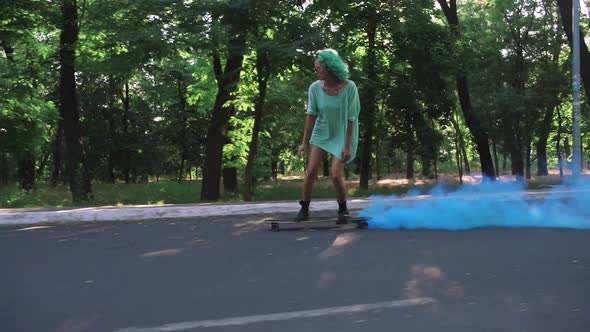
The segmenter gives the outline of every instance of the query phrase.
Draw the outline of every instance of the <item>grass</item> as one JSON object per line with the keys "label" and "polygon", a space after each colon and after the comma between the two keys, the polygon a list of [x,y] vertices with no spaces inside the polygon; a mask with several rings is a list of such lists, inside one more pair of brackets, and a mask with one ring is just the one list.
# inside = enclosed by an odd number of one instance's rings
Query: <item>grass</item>
{"label": "grass", "polygon": [[[169,181],[162,181],[143,184],[122,184],[93,183],[93,190],[95,200],[79,204],[74,204],[71,199],[71,195],[67,186],[62,186],[52,189],[43,183],[38,184],[38,189],[34,192],[27,193],[20,190],[15,186],[0,188],[0,208],[67,207],[144,205],[187,204],[199,203],[201,185],[201,181],[187,181],[183,182]],[[394,176],[377,181],[370,181],[369,190],[359,190],[358,179],[348,180],[347,187],[349,197],[366,197],[374,195],[403,195],[412,189],[424,193],[437,184],[443,184],[450,189],[459,186],[456,178],[441,176],[438,181],[425,179],[409,180],[404,179],[400,176]],[[301,195],[302,177],[287,177],[274,181],[259,181],[255,191],[254,201],[280,201],[299,200]],[[315,183],[313,199],[335,199],[335,194],[330,178],[320,177]],[[528,189],[540,189],[561,183],[559,176],[551,175],[546,177],[533,178],[527,181]],[[222,189],[220,202],[242,202],[241,195],[233,193],[225,193]],[[464,177],[464,183],[477,182],[476,178]],[[503,177],[502,181],[511,181],[511,177]]]}

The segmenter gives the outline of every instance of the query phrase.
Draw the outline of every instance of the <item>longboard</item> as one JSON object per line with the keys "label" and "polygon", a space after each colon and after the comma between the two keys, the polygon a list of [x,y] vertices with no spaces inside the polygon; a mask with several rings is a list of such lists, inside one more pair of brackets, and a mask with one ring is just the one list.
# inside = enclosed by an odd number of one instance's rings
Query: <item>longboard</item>
{"label": "longboard", "polygon": [[327,217],[321,218],[312,218],[306,221],[300,221],[300,222],[288,220],[280,219],[269,219],[265,220],[266,223],[271,225],[271,231],[276,232],[280,231],[282,225],[288,225],[293,226],[297,225],[301,228],[312,227],[316,225],[328,224],[343,225],[356,223],[358,229],[364,229],[368,228],[367,217],[350,217],[344,220],[332,217]]}

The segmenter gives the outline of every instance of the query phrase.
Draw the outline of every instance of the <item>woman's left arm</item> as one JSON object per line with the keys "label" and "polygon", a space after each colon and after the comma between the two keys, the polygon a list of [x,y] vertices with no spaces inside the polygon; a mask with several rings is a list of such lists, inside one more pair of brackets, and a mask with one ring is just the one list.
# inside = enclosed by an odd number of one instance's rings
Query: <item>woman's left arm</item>
{"label": "woman's left arm", "polygon": [[345,161],[349,160],[351,156],[351,151],[350,153],[352,140],[352,135],[354,128],[354,122],[352,121],[348,121],[346,133],[346,139],[343,154],[343,161]]}
{"label": "woman's left arm", "polygon": [[343,159],[345,162],[350,159],[351,153],[353,134],[355,129],[355,125],[360,109],[360,102],[357,87],[352,81],[348,84],[353,84],[353,90],[349,98],[348,110],[347,115],[348,118],[346,132],[345,142],[343,154]]}

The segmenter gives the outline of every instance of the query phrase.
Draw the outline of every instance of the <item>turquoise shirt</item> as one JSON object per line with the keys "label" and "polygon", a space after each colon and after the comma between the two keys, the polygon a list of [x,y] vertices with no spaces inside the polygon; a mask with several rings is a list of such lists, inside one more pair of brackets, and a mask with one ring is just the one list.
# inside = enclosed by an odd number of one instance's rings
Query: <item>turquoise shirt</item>
{"label": "turquoise shirt", "polygon": [[350,150],[351,156],[347,163],[355,159],[357,150],[359,129],[358,118],[360,111],[360,102],[358,92],[356,85],[353,81],[349,80],[343,90],[337,95],[329,96],[322,88],[319,80],[311,84],[309,88],[309,96],[307,114],[317,116],[309,143],[315,145],[336,157],[342,160],[342,153],[345,146],[348,121],[353,121],[353,130]]}

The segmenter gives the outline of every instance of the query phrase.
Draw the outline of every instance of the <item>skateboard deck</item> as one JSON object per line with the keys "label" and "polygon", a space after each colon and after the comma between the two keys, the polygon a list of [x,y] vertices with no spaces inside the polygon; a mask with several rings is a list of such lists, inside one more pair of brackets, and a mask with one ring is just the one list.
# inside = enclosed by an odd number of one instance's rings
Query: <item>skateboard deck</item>
{"label": "skateboard deck", "polygon": [[368,228],[367,217],[350,217],[344,220],[339,219],[334,217],[317,217],[315,218],[311,218],[306,221],[301,221],[299,222],[290,220],[280,219],[269,219],[265,220],[267,224],[271,224],[271,231],[276,232],[280,231],[281,226],[300,226],[296,228],[310,228],[315,226],[319,226],[328,224],[332,224],[340,226],[350,224],[356,224],[358,229],[364,229]]}

